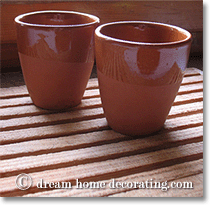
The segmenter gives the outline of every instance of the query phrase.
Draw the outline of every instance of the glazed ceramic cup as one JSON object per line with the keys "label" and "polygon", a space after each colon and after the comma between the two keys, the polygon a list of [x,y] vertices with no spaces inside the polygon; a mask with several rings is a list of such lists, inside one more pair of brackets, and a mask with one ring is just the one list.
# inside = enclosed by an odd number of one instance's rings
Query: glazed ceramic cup
{"label": "glazed ceramic cup", "polygon": [[21,15],[15,18],[15,21],[17,29],[17,40],[19,56],[24,77],[25,82],[30,95],[35,105],[45,109],[63,109],[75,106],[80,103],[90,76],[94,61],[94,31],[99,23],[99,18],[95,16],[78,12],[66,11],[39,11]]}
{"label": "glazed ceramic cup", "polygon": [[97,71],[100,91],[104,112],[109,125],[114,130],[121,133],[129,135],[143,135],[155,132],[162,128],[179,89],[188,60],[191,44],[191,34],[187,31],[178,27],[160,23],[136,21],[107,23],[98,27],[95,32],[95,40]]}

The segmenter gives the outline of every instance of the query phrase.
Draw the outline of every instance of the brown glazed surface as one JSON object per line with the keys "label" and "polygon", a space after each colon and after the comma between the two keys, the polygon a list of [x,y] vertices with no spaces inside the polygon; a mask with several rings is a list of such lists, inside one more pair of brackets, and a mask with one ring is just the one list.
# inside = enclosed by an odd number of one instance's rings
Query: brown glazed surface
{"label": "brown glazed surface", "polygon": [[100,21],[97,17],[90,15],[76,12],[60,11],[43,11],[41,12],[35,12],[18,16],[15,20],[17,28],[17,39],[19,55],[24,78],[30,95],[35,105],[47,109],[63,109],[75,106],[80,103],[90,76],[94,61],[94,31]]}
{"label": "brown glazed surface", "polygon": [[106,118],[111,128],[121,133],[129,135],[140,135],[149,134],[157,131],[162,128],[167,117],[173,102],[179,89],[188,60],[191,43],[191,34],[182,29],[168,25],[148,22],[117,22],[99,26],[96,31],[95,36],[96,58],[99,84],[101,97]]}

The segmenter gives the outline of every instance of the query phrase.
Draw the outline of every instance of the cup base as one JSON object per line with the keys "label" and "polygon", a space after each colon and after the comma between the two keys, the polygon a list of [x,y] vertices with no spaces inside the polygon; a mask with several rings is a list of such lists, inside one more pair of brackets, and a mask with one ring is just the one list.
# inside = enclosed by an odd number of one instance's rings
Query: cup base
{"label": "cup base", "polygon": [[170,85],[160,86],[156,86],[136,85],[130,84],[116,80],[105,75],[98,70],[98,76],[100,91],[104,113],[110,127],[114,130],[120,133],[132,136],[145,135],[153,133],[160,130],[163,126],[165,122],[180,85],[180,83]]}
{"label": "cup base", "polygon": [[20,59],[24,78],[29,94],[34,104],[39,107],[46,109],[53,110],[59,110],[74,107],[80,103],[86,88],[87,83],[89,79],[93,66],[93,62],[80,63],[64,62],[42,59],[37,58],[26,55],[19,52]]}
{"label": "cup base", "polygon": [[141,130],[143,131],[138,130],[134,131],[133,128],[127,129],[125,129],[121,127],[116,127],[116,125],[111,125],[111,122],[109,125],[113,131],[117,132],[121,134],[133,137],[143,136],[152,135],[157,133],[161,130],[163,129],[164,125],[164,124],[161,126],[157,128],[146,130]]}
{"label": "cup base", "polygon": [[71,108],[78,106],[81,102],[81,99],[80,101],[65,105],[60,106],[54,105],[56,106],[52,105],[40,104],[35,102],[32,100],[35,106],[42,109],[47,110],[61,111],[70,109]]}

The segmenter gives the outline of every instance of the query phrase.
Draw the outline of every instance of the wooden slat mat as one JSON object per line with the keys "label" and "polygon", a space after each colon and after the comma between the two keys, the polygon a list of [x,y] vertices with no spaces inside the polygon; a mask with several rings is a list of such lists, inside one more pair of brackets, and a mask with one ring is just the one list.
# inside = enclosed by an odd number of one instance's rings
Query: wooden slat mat
{"label": "wooden slat mat", "polygon": [[[203,75],[196,69],[192,68],[187,70],[183,81],[173,106],[162,130],[156,134],[139,137],[130,137],[117,133],[110,129],[104,116],[100,98],[97,79],[90,79],[81,104],[74,108],[67,111],[59,112],[47,111],[34,106],[29,96],[25,86],[0,89],[1,130],[0,141],[0,154],[1,158],[0,167],[1,178],[0,183],[1,196],[51,196],[64,197],[68,196],[95,197],[107,196],[116,197],[159,197],[187,196],[198,197],[203,196]],[[171,184],[175,183],[181,187],[184,182],[192,183],[192,188],[171,188],[166,190],[152,188],[155,182]],[[25,173],[32,178],[33,182],[30,188],[26,190],[19,189],[16,184],[22,183],[25,187],[28,183],[25,176],[19,183],[16,176]],[[138,188],[134,184],[143,182],[147,187],[147,181],[151,183],[151,188]],[[61,182],[69,183],[72,188],[56,188]],[[41,180],[51,183],[44,188],[37,187]],[[77,180],[85,184],[79,189]],[[115,181],[116,185],[112,186]]]}

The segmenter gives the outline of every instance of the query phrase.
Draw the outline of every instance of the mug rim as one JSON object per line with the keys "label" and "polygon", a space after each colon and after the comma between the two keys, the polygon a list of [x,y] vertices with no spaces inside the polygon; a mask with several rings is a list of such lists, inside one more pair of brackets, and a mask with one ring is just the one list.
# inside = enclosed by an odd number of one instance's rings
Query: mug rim
{"label": "mug rim", "polygon": [[[73,11],[55,10],[45,10],[41,11],[37,11],[26,13],[19,15],[14,19],[15,23],[20,24],[21,24],[21,26],[41,27],[48,28],[67,28],[72,27],[70,28],[80,27],[89,26],[100,22],[100,19],[98,17],[91,14],[84,13],[80,12]],[[62,25],[56,24],[58,25],[48,24],[40,24],[28,23],[20,20],[24,17],[36,14],[41,14],[43,13],[56,13],[73,14],[80,15],[88,17],[92,19],[94,21],[92,22],[80,24],[70,24]]]}
{"label": "mug rim", "polygon": [[[192,36],[190,32],[180,27],[168,24],[156,22],[144,21],[119,21],[115,22],[112,22],[103,24],[97,27],[95,31],[95,35],[105,40],[108,40],[121,43],[133,45],[152,46],[171,46],[180,44],[184,44],[189,42],[192,41]],[[124,40],[119,38],[112,37],[101,33],[101,29],[108,26],[113,25],[119,25],[121,24],[147,24],[160,26],[164,26],[170,28],[175,29],[179,32],[181,32],[187,36],[185,39],[177,41],[165,42],[156,43],[144,42],[140,42],[128,40]]]}

